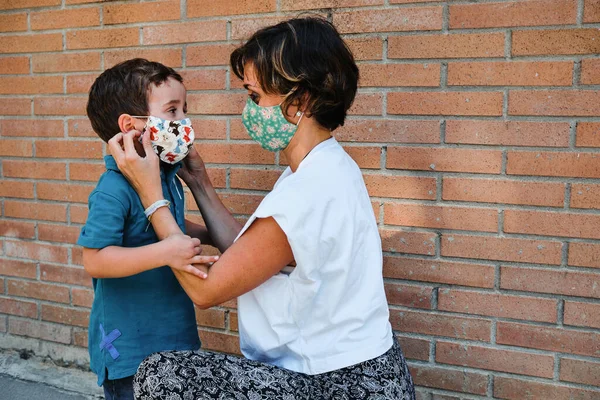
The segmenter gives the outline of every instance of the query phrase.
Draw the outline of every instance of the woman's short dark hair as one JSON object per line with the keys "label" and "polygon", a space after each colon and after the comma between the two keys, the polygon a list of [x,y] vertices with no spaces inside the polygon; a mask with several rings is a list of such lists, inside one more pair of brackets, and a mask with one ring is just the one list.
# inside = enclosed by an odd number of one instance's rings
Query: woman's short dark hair
{"label": "woman's short dark hair", "polygon": [[119,132],[118,117],[124,113],[145,116],[148,112],[148,98],[150,93],[151,85],[159,86],[170,78],[183,82],[182,77],[175,70],[160,63],[139,58],[135,58],[120,63],[104,71],[95,81],[91,87],[87,105],[87,114],[93,129],[101,139],[106,142]]}
{"label": "woman's short dark hair", "polygon": [[230,61],[233,71],[240,79],[244,79],[244,66],[251,62],[255,69],[260,86],[267,94],[291,94],[283,101],[282,108],[287,113],[287,108],[292,104],[301,106],[309,116],[314,117],[319,124],[331,130],[343,125],[347,112],[355,97],[359,75],[359,71],[351,51],[342,39],[333,24],[324,19],[312,16],[292,19],[259,30],[245,43],[231,54]]}

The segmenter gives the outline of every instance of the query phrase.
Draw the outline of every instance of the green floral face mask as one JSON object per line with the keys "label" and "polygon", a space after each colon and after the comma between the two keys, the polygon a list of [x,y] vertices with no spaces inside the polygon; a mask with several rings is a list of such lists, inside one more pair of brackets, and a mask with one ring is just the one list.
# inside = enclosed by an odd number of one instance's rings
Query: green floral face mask
{"label": "green floral face mask", "polygon": [[[289,144],[297,129],[298,125],[287,121],[282,112],[281,105],[266,107],[259,106],[249,97],[242,114],[242,121],[250,137],[261,145],[264,149],[275,152],[286,148]],[[298,111],[297,116],[300,116],[299,124],[304,113]]]}

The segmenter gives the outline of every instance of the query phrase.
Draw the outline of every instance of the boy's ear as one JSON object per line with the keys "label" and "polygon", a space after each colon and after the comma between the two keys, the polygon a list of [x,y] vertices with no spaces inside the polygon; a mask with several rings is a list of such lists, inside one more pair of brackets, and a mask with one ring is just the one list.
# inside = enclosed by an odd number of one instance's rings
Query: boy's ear
{"label": "boy's ear", "polygon": [[131,130],[135,129],[141,131],[143,130],[143,126],[141,126],[141,121],[135,118],[128,114],[121,114],[118,120],[118,124],[121,132],[125,133]]}

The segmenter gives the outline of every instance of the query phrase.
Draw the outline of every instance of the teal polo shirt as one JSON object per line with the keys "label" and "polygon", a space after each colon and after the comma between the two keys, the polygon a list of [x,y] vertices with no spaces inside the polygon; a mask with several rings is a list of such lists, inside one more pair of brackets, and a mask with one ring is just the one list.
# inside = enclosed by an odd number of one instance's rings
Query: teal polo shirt
{"label": "teal polo shirt", "polygon": [[[193,305],[168,266],[164,266],[125,278],[93,279],[94,297],[90,318],[88,340],[91,368],[98,376],[98,384],[102,385],[105,379],[118,379],[134,375],[141,362],[153,352],[172,350],[195,350],[200,347]],[[89,211],[86,223],[82,229],[77,244],[89,248],[101,249],[108,246],[137,247],[158,242],[158,238],[144,214],[144,209],[138,195],[119,170],[112,156],[104,157],[106,169],[93,192],[89,195]],[[175,175],[181,164],[177,164],[171,168],[161,168],[163,197],[171,202],[171,211],[180,228],[185,232],[183,187]]]}

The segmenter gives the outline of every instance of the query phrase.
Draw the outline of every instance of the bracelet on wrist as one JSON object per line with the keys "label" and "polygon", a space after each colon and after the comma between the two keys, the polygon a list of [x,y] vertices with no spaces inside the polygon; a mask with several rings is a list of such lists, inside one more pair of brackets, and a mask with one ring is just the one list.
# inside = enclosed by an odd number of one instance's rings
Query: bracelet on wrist
{"label": "bracelet on wrist", "polygon": [[151,205],[147,208],[146,208],[144,212],[149,221],[150,221],[152,216],[159,208],[164,207],[169,207],[170,209],[170,205],[171,203],[167,200],[163,199],[157,201]]}

